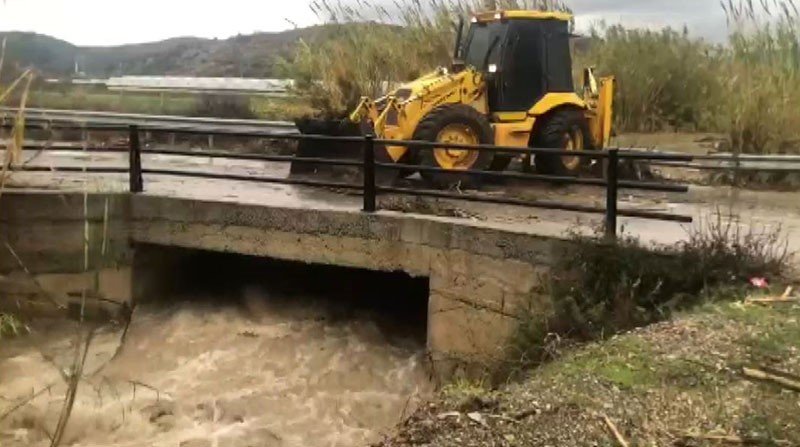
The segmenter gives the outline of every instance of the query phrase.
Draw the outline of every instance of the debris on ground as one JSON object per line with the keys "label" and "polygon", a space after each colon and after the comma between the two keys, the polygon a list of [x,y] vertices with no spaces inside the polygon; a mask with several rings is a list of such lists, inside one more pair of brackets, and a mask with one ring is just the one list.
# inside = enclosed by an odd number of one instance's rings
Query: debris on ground
{"label": "debris on ground", "polygon": [[782,295],[778,296],[758,297],[747,297],[744,304],[755,304],[768,305],[782,303],[796,303],[800,304],[800,297],[792,297],[793,288],[789,286]]}
{"label": "debris on ground", "polygon": [[[530,371],[524,379],[493,390],[460,383],[444,388],[437,401],[422,407],[401,424],[395,433],[377,445],[381,447],[418,446],[567,446],[590,445],[622,446],[655,445],[709,446],[726,445],[800,445],[800,399],[800,304],[790,303],[785,306],[747,306],[740,303],[705,305],[700,311],[571,350],[560,358]],[[464,402],[492,402],[492,407],[463,409]]]}
{"label": "debris on ground", "polygon": [[381,200],[381,209],[406,213],[413,213],[447,217],[464,218],[474,220],[486,220],[486,216],[481,216],[477,213],[468,211],[461,207],[456,206],[439,199],[432,199],[420,197],[390,197]]}
{"label": "debris on ground", "polygon": [[755,287],[759,289],[767,289],[769,286],[768,280],[766,278],[760,277],[755,277],[750,279],[750,284]]}

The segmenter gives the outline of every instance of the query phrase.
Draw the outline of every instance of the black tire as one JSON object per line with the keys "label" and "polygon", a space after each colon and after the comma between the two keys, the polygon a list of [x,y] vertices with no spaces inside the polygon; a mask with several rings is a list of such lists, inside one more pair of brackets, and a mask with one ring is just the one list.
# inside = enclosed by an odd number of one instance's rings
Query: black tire
{"label": "black tire", "polygon": [[[413,136],[413,140],[436,142],[440,132],[448,126],[455,124],[467,125],[477,138],[479,144],[492,144],[494,139],[492,129],[488,119],[472,107],[462,104],[451,104],[438,107],[429,113],[418,125]],[[481,182],[480,176],[460,173],[455,168],[446,172],[437,172],[421,171],[422,177],[436,188],[450,188],[456,186],[463,188],[478,188]],[[434,157],[434,148],[418,148],[414,150],[417,159],[422,166],[442,168]],[[479,151],[474,161],[467,169],[480,171],[489,170],[493,159],[493,153],[486,151]]]}
{"label": "black tire", "polygon": [[488,170],[501,172],[506,170],[510,164],[514,157],[510,155],[500,154],[494,154],[493,159]]}
{"label": "black tire", "polygon": [[[566,136],[580,131],[583,143],[582,150],[592,150],[591,136],[588,122],[582,110],[574,109],[561,109],[544,118],[544,122],[538,129],[532,140],[533,147],[540,148],[566,149],[567,143]],[[538,173],[549,175],[570,176],[577,176],[588,164],[590,160],[586,157],[579,157],[580,162],[574,165],[570,165],[565,162],[565,156],[541,154],[535,156],[535,166]]]}

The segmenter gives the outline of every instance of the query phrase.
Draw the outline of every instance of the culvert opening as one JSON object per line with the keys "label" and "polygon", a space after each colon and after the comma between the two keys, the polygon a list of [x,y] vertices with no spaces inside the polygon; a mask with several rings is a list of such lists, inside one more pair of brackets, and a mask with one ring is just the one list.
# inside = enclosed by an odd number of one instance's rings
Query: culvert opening
{"label": "culvert opening", "polygon": [[[103,371],[80,386],[69,425],[76,430],[69,443],[88,445],[110,445],[122,438],[129,445],[203,445],[207,439],[218,439],[220,445],[371,445],[433,395],[434,384],[424,342],[428,281],[401,275],[286,262],[249,257],[137,245],[134,254],[134,291],[137,302],[128,326],[117,332],[98,330],[93,337],[86,370]],[[34,423],[25,422],[16,428],[42,427],[53,417],[51,401],[43,397]],[[40,346],[33,346],[29,353],[23,368],[53,369],[42,358]],[[34,387],[25,374],[19,389],[45,389],[53,379],[45,374]],[[61,336],[53,339],[69,363],[72,350]],[[48,433],[37,433],[36,443],[46,442]]]}
{"label": "culvert opening", "polygon": [[176,303],[234,307],[245,316],[254,318],[272,315],[301,319],[312,318],[334,324],[344,324],[355,321],[371,321],[388,341],[405,341],[423,345],[426,339],[429,290],[429,279],[413,277],[403,272],[384,272],[365,269],[306,263],[235,254],[154,246],[136,248],[148,252],[148,259],[158,259],[161,264],[159,291],[150,299],[162,304]]}

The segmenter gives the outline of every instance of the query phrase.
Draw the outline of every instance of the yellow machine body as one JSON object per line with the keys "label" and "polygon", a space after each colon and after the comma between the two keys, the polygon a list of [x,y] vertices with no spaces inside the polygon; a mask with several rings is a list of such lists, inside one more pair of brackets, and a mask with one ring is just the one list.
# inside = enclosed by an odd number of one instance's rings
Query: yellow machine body
{"label": "yellow machine body", "polygon": [[[373,124],[376,137],[391,140],[412,140],[417,125],[423,117],[433,109],[444,104],[468,104],[484,114],[489,114],[485,88],[481,74],[470,69],[456,74],[437,71],[403,86],[383,99],[380,108],[371,99],[364,97],[356,110],[351,114],[350,119],[356,123],[368,118]],[[607,77],[599,80],[599,91],[585,99],[575,93],[548,93],[528,111],[514,112],[500,112],[491,114],[496,146],[528,148],[534,127],[538,118],[557,108],[567,106],[584,110],[588,119],[594,148],[601,149],[609,146],[612,128],[613,112],[614,77]],[[394,161],[399,161],[409,149],[405,146],[387,146],[386,150]],[[398,91],[402,95],[399,100]]]}
{"label": "yellow machine body", "polygon": [[[464,104],[487,116],[493,129],[495,145],[524,148],[529,147],[538,121],[556,109],[571,108],[584,112],[588,125],[592,148],[597,149],[608,147],[613,116],[614,77],[595,79],[592,69],[584,69],[583,94],[572,92],[546,92],[529,110],[509,111],[490,111],[486,74],[469,66],[457,71],[441,68],[403,85],[377,101],[364,96],[357,108],[351,113],[350,118],[354,123],[369,122],[377,138],[391,140],[413,140],[417,125],[433,110],[445,104]],[[476,15],[472,21],[473,25],[506,20],[548,20],[569,21],[573,16],[559,12],[527,11],[496,11]],[[401,161],[408,151],[408,147],[387,145],[386,149],[390,158],[396,162]]]}
{"label": "yellow machine body", "polygon": [[[400,140],[411,140],[419,121],[436,107],[447,104],[467,104],[484,114],[488,113],[485,83],[482,74],[472,69],[466,69],[457,73],[450,73],[447,69],[441,68],[422,77],[403,85],[387,96],[375,102],[364,96],[359,105],[349,118],[354,122],[360,122],[366,118],[372,122],[376,136],[381,139]],[[399,161],[408,150],[405,146],[387,146],[386,150],[394,161]]]}

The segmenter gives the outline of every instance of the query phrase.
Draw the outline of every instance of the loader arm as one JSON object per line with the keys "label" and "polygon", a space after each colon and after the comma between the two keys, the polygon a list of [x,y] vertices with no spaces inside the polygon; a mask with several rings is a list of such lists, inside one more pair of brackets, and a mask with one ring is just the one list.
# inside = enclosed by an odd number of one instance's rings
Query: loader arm
{"label": "loader arm", "polygon": [[[349,117],[351,122],[362,124],[362,129],[370,127],[378,138],[392,140],[411,140],[420,121],[435,108],[447,104],[466,104],[485,114],[488,109],[485,92],[485,83],[481,74],[471,69],[466,69],[453,74],[445,69],[439,69],[400,87],[386,96],[376,100],[364,96]],[[394,161],[400,160],[408,151],[407,147],[388,145],[386,150]]]}
{"label": "loader arm", "polygon": [[589,112],[588,116],[591,135],[596,149],[604,149],[609,147],[613,123],[613,104],[615,85],[615,77],[611,76],[603,77],[599,79],[595,78],[593,68],[586,68],[584,71],[584,99],[587,103],[589,107]]}
{"label": "loader arm", "polygon": [[368,118],[374,122],[378,117],[377,109],[372,99],[366,96],[362,96],[358,105],[349,116],[350,121],[354,123],[360,123],[366,118]]}

